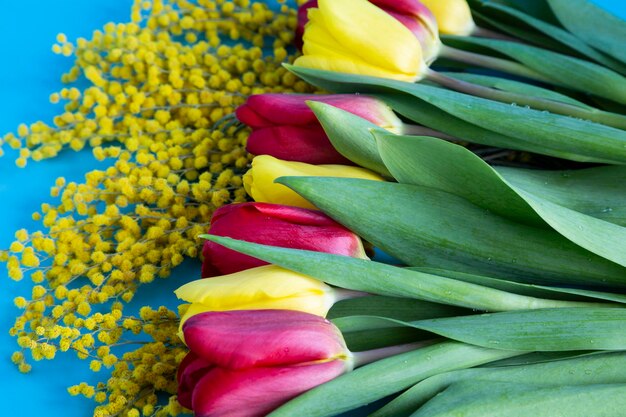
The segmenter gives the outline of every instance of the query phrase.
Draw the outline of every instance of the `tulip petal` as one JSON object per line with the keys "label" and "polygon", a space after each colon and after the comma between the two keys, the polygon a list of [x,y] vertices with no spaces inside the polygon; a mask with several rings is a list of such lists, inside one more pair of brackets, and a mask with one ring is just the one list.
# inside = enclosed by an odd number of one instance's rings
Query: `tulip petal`
{"label": "tulip petal", "polygon": [[202,313],[189,318],[183,327],[184,336],[188,346],[194,353],[217,366],[232,369],[240,369],[262,366],[289,365],[335,358],[342,358],[348,355],[342,336],[333,324],[321,317],[297,311],[283,310],[242,310],[236,311]]}
{"label": "tulip petal", "polygon": [[249,204],[251,208],[267,216],[268,216],[290,222],[292,224],[322,227],[343,227],[321,211],[315,210],[305,209],[277,204],[261,203],[242,203],[245,204]]}
{"label": "tulip petal", "polygon": [[301,274],[296,273],[274,265],[268,265],[210,279],[202,279],[190,282],[177,289],[175,293],[177,297],[187,302],[201,304],[208,311],[269,309],[283,309],[303,311],[322,316],[326,314],[334,302],[334,290],[322,282]]}
{"label": "tulip petal", "polygon": [[309,9],[309,15],[311,20],[306,29],[304,36],[303,56],[297,58],[294,64],[311,68],[341,72],[362,74],[384,78],[390,78],[405,81],[414,81],[417,77],[417,72],[421,66],[416,66],[409,74],[405,74],[390,70],[374,63],[370,60],[361,58],[342,46],[325,26],[324,21],[318,9]]}
{"label": "tulip petal", "polygon": [[[387,13],[366,0],[318,0],[318,6],[324,25],[344,50],[348,50],[365,61],[374,63],[375,65],[393,72],[407,74],[415,74],[422,66],[422,58],[420,44],[410,31]],[[309,17],[313,22],[313,16],[309,12]]]}
{"label": "tulip petal", "polygon": [[420,0],[433,14],[437,21],[440,33],[453,35],[466,36],[472,33],[475,28],[475,24],[472,18],[471,12],[466,0]]}
{"label": "tulip petal", "polygon": [[320,54],[316,55],[304,55],[299,57],[294,61],[294,65],[314,69],[352,74],[358,74],[381,78],[395,79],[401,81],[411,82],[415,81],[417,76],[414,74],[402,74],[384,70],[380,68],[370,65],[364,61],[358,61],[353,58],[347,57],[336,57],[332,58],[327,54]]}
{"label": "tulip petal", "polygon": [[260,155],[253,158],[252,167],[243,177],[244,187],[247,193],[257,202],[267,202],[314,209],[312,204],[284,185],[273,183],[276,178],[284,176],[324,176],[356,178],[379,181],[384,181],[382,177],[369,170],[359,167],[340,165],[314,165],[291,161],[283,161],[268,155]]}
{"label": "tulip petal", "polygon": [[246,121],[241,121],[254,128],[281,125],[309,125],[317,121],[315,116],[305,104],[306,100],[314,99],[317,95],[305,94],[260,94],[250,96],[246,102],[246,106],[254,109],[254,111],[266,120],[271,121],[271,124],[255,126],[250,124]]}
{"label": "tulip petal", "polygon": [[290,160],[313,164],[341,164],[352,165],[353,163],[338,152],[333,146],[322,128],[317,122],[311,125],[297,126],[282,126],[268,127],[256,130],[248,137],[246,148],[248,152],[254,155],[270,155],[283,160]]}
{"label": "tulip petal", "polygon": [[[325,252],[340,255],[366,258],[363,247],[359,237],[320,211],[282,205],[254,202],[221,206],[213,215],[208,233],[219,236],[224,236],[246,241],[277,246]],[[234,273],[268,264],[268,263],[226,248],[214,242],[206,241],[203,247],[203,278]]]}
{"label": "tulip petal", "polygon": [[196,417],[262,417],[297,395],[328,381],[332,380],[346,371],[346,364],[342,359],[306,365],[247,369],[239,371],[235,371],[217,368],[210,371],[198,382],[193,393],[193,409]]}
{"label": "tulip petal", "polygon": [[179,403],[185,408],[192,409],[192,397],[193,391],[198,382],[212,367],[212,365],[192,352],[189,352],[182,361],[179,366],[177,373],[178,393],[177,398]]}
{"label": "tulip petal", "polygon": [[361,95],[349,94],[316,95],[298,94],[269,94],[251,95],[244,105],[240,106],[237,110],[237,115],[239,120],[254,129],[287,125],[292,126],[305,126],[310,129],[313,125],[319,125],[316,117],[306,103],[309,100],[320,101],[345,110],[362,117],[375,124],[382,127],[389,125],[396,126],[401,122],[389,107],[383,102],[374,98]]}
{"label": "tulip petal", "polygon": [[238,107],[235,112],[237,119],[248,126],[253,128],[257,128],[271,126],[273,125],[273,122],[264,117],[264,115],[260,114],[257,109],[249,105],[246,101],[246,103]]}

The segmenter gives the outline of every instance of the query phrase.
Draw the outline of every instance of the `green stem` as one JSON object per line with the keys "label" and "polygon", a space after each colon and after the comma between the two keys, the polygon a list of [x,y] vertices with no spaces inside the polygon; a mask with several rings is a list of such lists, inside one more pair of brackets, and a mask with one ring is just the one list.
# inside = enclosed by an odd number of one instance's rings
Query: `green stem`
{"label": "green stem", "polygon": [[439,339],[430,340],[399,345],[391,346],[370,350],[358,352],[353,352],[353,364],[355,368],[392,356],[411,351],[424,347],[429,346],[439,341]]}
{"label": "green stem", "polygon": [[366,292],[361,291],[351,290],[340,288],[334,288],[335,302],[343,300],[368,296],[373,295]]}
{"label": "green stem", "polygon": [[426,73],[424,78],[455,91],[501,102],[524,106],[528,106],[534,109],[577,118],[603,124],[624,130],[626,130],[626,116],[595,109],[587,109],[569,104],[560,102],[496,89],[475,84],[464,81],[451,78],[431,70]]}
{"label": "green stem", "polygon": [[445,58],[490,69],[501,71],[506,73],[523,77],[537,81],[546,83],[555,84],[555,81],[542,75],[539,73],[523,65],[513,61],[461,50],[442,44],[439,55],[439,57]]}

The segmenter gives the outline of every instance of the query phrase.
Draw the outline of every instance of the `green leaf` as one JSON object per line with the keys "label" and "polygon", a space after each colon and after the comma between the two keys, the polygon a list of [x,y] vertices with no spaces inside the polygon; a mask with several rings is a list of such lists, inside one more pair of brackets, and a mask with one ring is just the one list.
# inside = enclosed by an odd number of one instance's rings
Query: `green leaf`
{"label": "green leaf", "polygon": [[515,38],[521,39],[529,43],[542,46],[543,48],[558,51],[560,51],[565,48],[558,42],[524,25],[516,24],[508,19],[502,18],[501,16],[495,17],[486,13],[489,12],[482,9],[480,12],[473,10],[472,14],[482,26],[484,21],[487,27],[488,26],[492,27],[503,33],[513,36]]}
{"label": "green leaf", "polygon": [[[420,382],[371,415],[371,417],[396,417],[409,415],[433,397],[443,391],[452,384],[460,382],[470,382],[481,385],[487,382],[501,382],[530,385],[541,387],[556,387],[564,385],[580,385],[626,383],[626,354],[622,352],[596,354],[522,366],[508,366],[495,368],[487,367],[454,371],[436,375]],[[524,357],[520,355],[512,360]]]}
{"label": "green leaf", "polygon": [[613,100],[619,103],[626,104],[626,79],[620,74],[596,64],[583,60],[521,43],[491,39],[471,37],[442,36],[443,42],[455,41],[455,44],[477,45],[505,55],[519,62],[551,80],[557,85],[562,85],[574,90],[595,95]]}
{"label": "green leaf", "polygon": [[472,382],[460,382],[453,385],[410,416],[415,417],[450,417],[454,416],[479,417],[496,415],[500,417],[552,417],[556,414],[571,417],[608,417],[621,415],[626,404],[626,384],[605,384],[578,386],[541,387],[502,382],[487,382],[480,384]]}
{"label": "green leaf", "polygon": [[416,320],[428,318],[445,317],[460,315],[469,314],[469,310],[452,306],[415,299],[383,296],[367,296],[343,300],[334,304],[331,308],[327,316],[328,320],[347,316],[368,314],[393,318],[406,321]]}
{"label": "green leaf", "polygon": [[626,308],[588,308],[572,308],[516,311],[468,316],[423,320],[410,323],[417,328],[435,333],[445,337],[479,346],[509,350],[540,351],[603,350],[626,350],[626,333],[622,330],[626,321]]}
{"label": "green leaf", "polygon": [[342,331],[344,339],[349,350],[355,352],[375,349],[420,341],[424,341],[432,338],[432,333],[409,327],[403,326],[391,326],[385,328],[356,330],[352,331]]}
{"label": "green leaf", "polygon": [[329,417],[359,407],[400,391],[430,376],[443,372],[475,366],[519,354],[515,352],[482,348],[454,342],[444,342],[405,353],[390,357],[359,368],[304,393],[270,413],[268,417],[291,417],[296,416],[319,417]]}
{"label": "green leaf", "polygon": [[[373,132],[378,144],[380,157],[398,182],[429,187],[455,194],[481,207],[518,222],[534,225],[539,225],[544,221],[568,239],[594,253],[626,267],[626,228],[584,214],[552,202],[536,194],[534,188],[522,188],[511,185],[495,170],[466,148],[435,138],[391,135],[387,133]],[[516,170],[518,178],[523,175],[524,170]]]}
{"label": "green leaf", "polygon": [[398,136],[385,133],[373,132],[378,144],[379,155],[394,177],[399,183],[425,186],[457,195],[478,206],[518,222],[541,227],[545,224],[540,216],[536,214],[521,196],[504,181],[500,177],[491,167],[470,151],[461,146],[434,138],[419,136]]}
{"label": "green leaf", "polygon": [[535,194],[551,202],[603,220],[626,227],[626,167],[620,166],[607,166],[577,170],[555,171],[525,170],[503,167],[493,167],[511,185],[521,189],[530,190]]}
{"label": "green leaf", "polygon": [[[403,82],[394,80],[317,70],[285,65],[292,72],[314,85],[338,93],[360,93],[380,96],[397,111],[411,120],[460,138],[483,144],[527,151],[585,162],[626,164],[626,131],[591,122],[501,103],[426,85]],[[449,120],[452,128],[446,127]],[[454,116],[447,120],[446,115]]]}
{"label": "green leaf", "polygon": [[[543,34],[581,55],[585,56],[605,66],[623,74],[626,68],[622,63],[602,53],[591,47],[569,32],[557,26],[553,25],[510,7],[488,1],[485,5],[485,11],[494,14],[494,19],[500,21],[507,16],[512,22],[512,26],[517,27],[521,24],[526,25]],[[545,48],[546,44],[538,44],[540,47]]]}
{"label": "green leaf", "polygon": [[468,0],[473,10],[478,3],[482,4],[503,3],[509,5],[525,13],[549,23],[558,24],[558,21],[548,5],[546,0]]}
{"label": "green leaf", "polygon": [[385,252],[409,265],[449,269],[531,283],[568,285],[585,284],[601,287],[611,285],[617,288],[624,287],[626,274],[623,268],[583,249],[564,238],[554,231],[520,224],[494,214],[452,194],[420,186],[351,179],[304,177],[282,177],[277,182],[287,185],[329,215]]}
{"label": "green leaf", "polygon": [[475,315],[422,320],[410,322],[376,316],[352,316],[336,320],[345,328],[351,331],[370,329],[395,327],[403,325],[431,332],[444,337],[465,343],[497,349],[524,351],[530,352],[539,351],[619,350],[626,350],[626,335],[622,330],[626,317],[626,308],[608,308],[578,307],[512,311]]}
{"label": "green leaf", "polygon": [[574,301],[588,301],[595,300],[610,301],[616,303],[626,304],[626,295],[611,293],[586,290],[575,288],[555,287],[527,284],[495,278],[466,273],[458,271],[445,270],[438,268],[409,267],[409,269],[472,283],[509,292],[533,297]]}
{"label": "green leaf", "polygon": [[205,235],[206,238],[229,248],[255,257],[280,266],[318,279],[335,286],[376,294],[416,299],[490,311],[498,311],[521,308],[565,307],[579,305],[583,306],[596,304],[537,299],[533,297],[522,296],[447,278],[422,273],[367,260],[316,252],[268,246],[216,236]]}
{"label": "green leaf", "polygon": [[563,94],[533,85],[498,77],[470,73],[450,72],[438,72],[441,74],[450,77],[493,88],[500,90],[524,94],[556,101],[573,105],[590,110],[592,107]]}
{"label": "green leaf", "polygon": [[368,132],[373,131],[387,132],[386,130],[366,120],[351,113],[337,108],[331,105],[319,102],[310,101],[308,104],[315,114],[333,145],[338,152],[358,165],[369,169],[379,173],[384,176],[390,177],[390,174],[380,158],[378,154],[377,146],[372,135]]}
{"label": "green leaf", "polygon": [[600,50],[610,55],[626,64],[626,50],[624,47],[624,39],[626,39],[626,24],[623,20],[599,7],[589,0],[547,0],[550,6],[560,22],[573,34],[595,48]]}
{"label": "green leaf", "polygon": [[470,310],[447,305],[406,298],[378,296],[368,296],[342,300],[334,304],[326,318],[332,321],[341,329],[348,347],[352,351],[362,351],[412,342],[419,340],[432,339],[432,333],[404,326],[398,326],[391,323],[389,327],[373,329],[365,327],[356,328],[349,316],[369,314],[397,319],[405,321],[410,321],[431,318],[471,314]]}

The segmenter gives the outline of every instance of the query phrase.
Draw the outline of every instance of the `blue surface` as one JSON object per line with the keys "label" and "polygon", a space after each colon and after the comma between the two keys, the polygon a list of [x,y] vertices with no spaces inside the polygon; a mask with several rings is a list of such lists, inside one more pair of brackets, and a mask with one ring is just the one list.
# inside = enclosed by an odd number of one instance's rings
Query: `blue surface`
{"label": "blue surface", "polygon": [[[0,70],[0,90],[4,99],[0,102],[0,134],[14,130],[20,122],[48,121],[61,110],[59,106],[50,105],[47,97],[61,87],[59,80],[62,73],[69,68],[70,60],[51,53],[51,47],[58,32],[65,32],[71,40],[81,36],[86,37],[109,21],[127,21],[131,0],[59,0],[29,2],[3,1],[3,22],[0,26],[0,49],[4,53]],[[87,370],[88,361],[80,361],[71,354],[59,354],[55,360],[35,363],[31,373],[23,376],[8,359],[16,346],[15,340],[6,333],[18,312],[12,303],[13,297],[30,293],[30,284],[27,280],[17,285],[8,278],[3,264],[0,268],[0,286],[3,296],[0,300],[0,363],[0,392],[14,404],[18,405],[20,414],[24,416],[46,415],[52,417],[90,416],[93,402],[77,397],[70,397],[65,390],[68,386],[83,381],[94,382],[105,378],[106,370],[100,376]],[[37,224],[30,219],[31,212],[37,211],[41,203],[51,201],[49,190],[57,176],[63,176],[70,180],[80,180],[85,172],[95,167],[91,158],[83,153],[67,152],[52,160],[31,164],[24,170],[14,166],[15,153],[7,150],[7,155],[0,160],[0,215],[1,223],[0,248],[7,248],[13,239],[14,231],[21,228],[37,231]],[[177,269],[174,280],[160,281],[141,292],[135,304],[174,304],[170,291],[187,277],[195,277],[196,264],[188,265],[183,269]],[[595,0],[600,4],[626,19],[626,5],[623,0]]]}

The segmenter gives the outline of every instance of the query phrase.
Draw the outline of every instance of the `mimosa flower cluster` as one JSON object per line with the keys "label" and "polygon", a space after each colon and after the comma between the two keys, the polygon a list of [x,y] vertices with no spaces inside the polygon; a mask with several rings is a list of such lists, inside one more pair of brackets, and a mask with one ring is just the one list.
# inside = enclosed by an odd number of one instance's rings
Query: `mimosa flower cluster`
{"label": "mimosa flower cluster", "polygon": [[[5,134],[2,144],[19,150],[17,166],[53,157],[61,152],[91,147],[94,159],[110,163],[108,168],[85,173],[85,181],[69,182],[59,177],[51,188],[50,198],[32,217],[43,225],[39,231],[18,230],[13,244],[0,254],[12,279],[30,278],[35,284],[30,295],[16,298],[15,305],[23,311],[10,331],[21,348],[12,358],[22,372],[30,370],[29,360],[53,359],[58,352],[73,351],[82,359],[88,359],[94,373],[111,367],[112,378],[95,386],[80,384],[70,388],[70,393],[92,397],[100,404],[95,411],[96,416],[175,415],[182,410],[173,396],[168,404],[158,404],[157,392],[176,393],[175,373],[182,346],[177,336],[178,314],[163,308],[145,307],[139,317],[123,313],[141,285],[166,276],[186,258],[199,256],[199,234],[205,232],[214,209],[227,203],[247,200],[241,175],[251,160],[245,149],[248,131],[233,123],[230,114],[252,94],[271,92],[310,92],[314,91],[280,66],[295,59],[287,51],[296,24],[295,3],[272,9],[265,2],[235,1],[153,1],[136,1],[131,8],[132,22],[121,24],[110,23],[89,38],[72,43],[61,33],[52,51],[74,58],[74,66],[61,80],[68,85],[50,97],[52,103],[63,103],[63,111],[49,124],[41,121],[19,127],[16,133]],[[121,355],[116,347],[135,343],[140,348]],[[79,88],[76,82],[84,77],[88,80],[87,88]]]}

